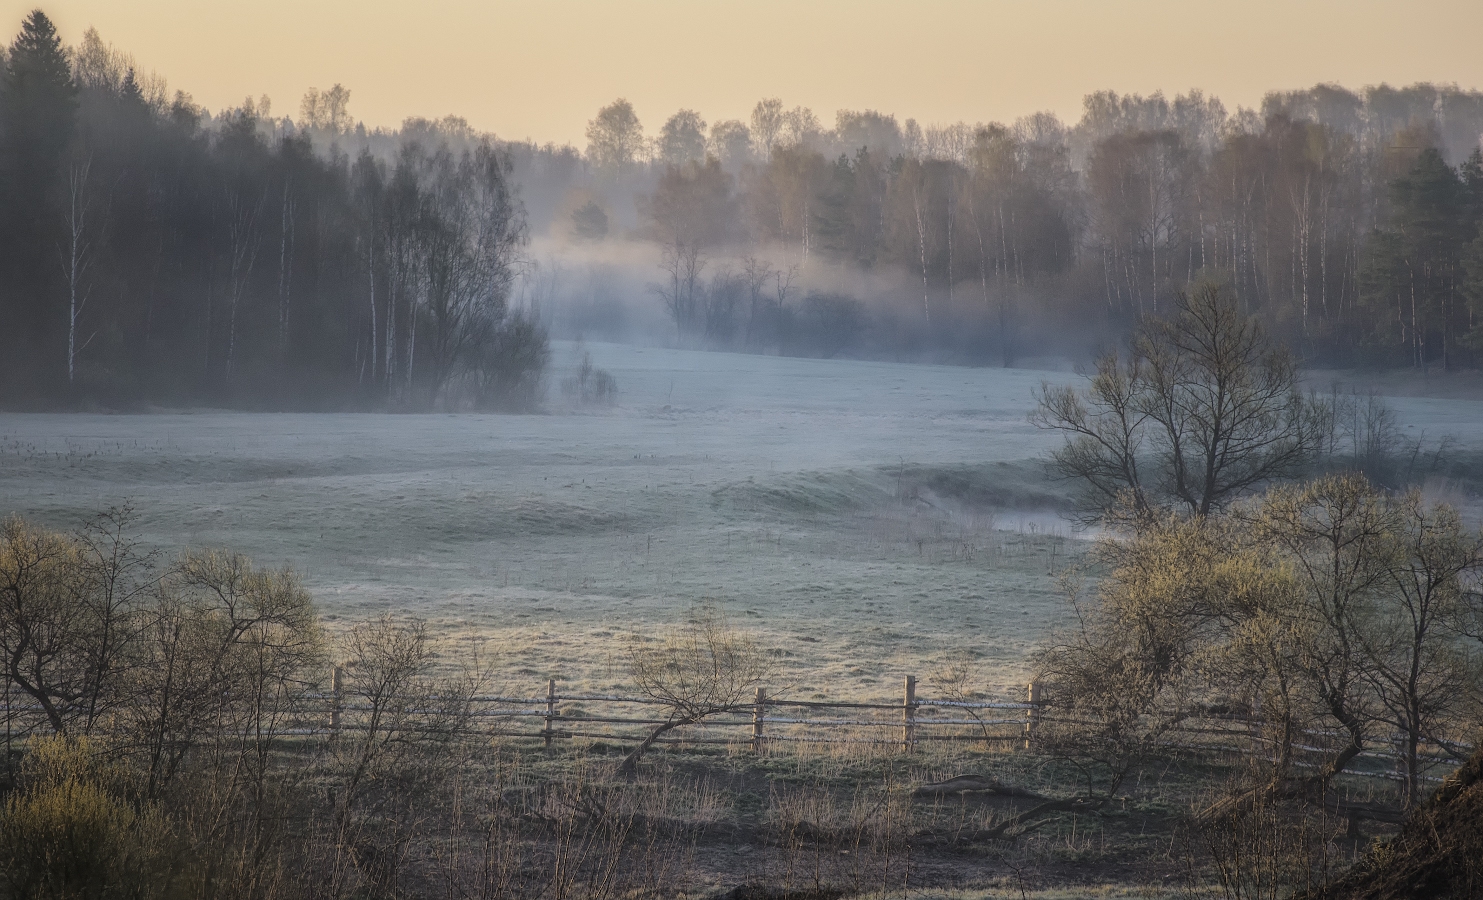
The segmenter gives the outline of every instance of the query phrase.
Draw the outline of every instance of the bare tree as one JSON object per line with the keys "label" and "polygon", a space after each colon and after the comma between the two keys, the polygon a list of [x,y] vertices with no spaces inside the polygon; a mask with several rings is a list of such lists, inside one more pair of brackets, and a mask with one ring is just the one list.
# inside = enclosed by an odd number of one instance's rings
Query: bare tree
{"label": "bare tree", "polygon": [[343,773],[336,809],[337,827],[344,829],[365,781],[373,777],[388,759],[396,755],[421,726],[419,707],[431,688],[430,672],[433,656],[424,621],[417,619],[399,620],[387,614],[352,628],[341,642],[347,676],[346,692],[366,712],[364,726],[344,743],[339,751]]}
{"label": "bare tree", "polygon": [[139,742],[145,752],[151,793],[174,778],[188,753],[209,744],[206,756],[229,790],[248,789],[255,810],[261,810],[271,747],[291,725],[310,684],[304,676],[322,659],[323,642],[312,600],[291,570],[259,570],[241,555],[217,552],[185,554],[166,575],[140,641],[133,690],[138,699],[130,712]]}
{"label": "bare tree", "polygon": [[226,191],[225,210],[227,228],[229,281],[228,286],[229,317],[227,354],[225,364],[225,374],[228,381],[232,378],[236,352],[239,309],[254,267],[261,242],[260,218],[266,198],[265,194],[255,198],[248,192],[252,189],[235,185]]}
{"label": "bare tree", "polygon": [[809,108],[799,106],[782,114],[780,130],[777,137],[778,142],[788,146],[799,147],[807,146],[818,140],[821,134],[822,126],[818,118]]}
{"label": "bare tree", "polygon": [[72,51],[74,80],[81,86],[118,93],[135,64],[131,55],[117,49],[111,44],[105,44],[96,28],[90,26],[84,33],[79,45]]}
{"label": "bare tree", "polygon": [[379,212],[380,237],[386,269],[384,332],[382,344],[384,383],[389,392],[394,390],[399,382],[410,383],[412,348],[409,338],[415,318],[418,254],[423,201],[419,181],[419,173],[425,153],[420,145],[412,144],[402,147],[395,168],[386,186]]}
{"label": "bare tree", "polygon": [[707,151],[706,131],[707,123],[695,110],[681,109],[669,118],[662,127],[658,142],[660,159],[670,165],[681,165],[688,162],[703,160]]}
{"label": "bare tree", "polygon": [[748,156],[752,139],[750,131],[747,126],[738,120],[725,120],[712,124],[706,150],[725,166],[735,168],[745,162]]}
{"label": "bare tree", "polygon": [[377,835],[377,827],[388,820],[384,810],[401,808],[433,790],[457,769],[450,762],[471,732],[473,699],[481,692],[487,677],[477,650],[458,673],[442,678],[433,672],[435,654],[424,621],[387,615],[353,627],[340,642],[346,677],[344,690],[359,713],[357,727],[332,745],[332,765],[335,778],[333,824],[334,852],[342,857],[330,868],[336,878],[345,878],[355,872],[372,883],[394,881],[397,868],[386,861],[403,851],[409,831],[393,827],[388,833]]}
{"label": "bare tree", "polygon": [[[279,296],[278,323],[279,354],[286,355],[287,350],[294,247],[295,247],[297,198],[292,193],[292,176],[285,176],[280,217]],[[374,299],[371,307],[374,318]],[[374,336],[374,323],[372,329]]]}
{"label": "bare tree", "polygon": [[[337,82],[331,89],[322,92],[316,88],[310,88],[303,97],[300,108],[300,127],[323,130],[336,134],[350,130],[351,121],[348,112],[348,103],[352,92]],[[267,110],[263,110],[263,115],[267,116]]]}
{"label": "bare tree", "polygon": [[123,701],[126,691],[121,679],[128,670],[135,620],[149,580],[147,556],[138,554],[122,533],[133,516],[127,509],[110,511],[94,521],[80,537],[33,526],[13,517],[0,526],[0,649],[6,681],[20,688],[42,712],[52,730],[60,734],[88,733],[97,721]]}
{"label": "bare tree", "polygon": [[81,718],[84,733],[90,732],[102,718],[137,700],[132,687],[139,663],[137,648],[158,585],[157,552],[142,550],[129,533],[138,518],[133,508],[127,504],[107,509],[86,522],[76,536],[88,583],[88,603],[94,628],[87,645],[88,670],[94,686],[88,691],[87,707]]}
{"label": "bare tree", "polygon": [[664,734],[683,726],[699,723],[708,717],[751,707],[757,690],[775,671],[774,657],[756,644],[752,636],[733,627],[715,609],[697,609],[688,623],[654,646],[636,643],[630,651],[629,669],[640,693],[663,704],[668,716],[625,758],[619,769],[620,774],[633,775],[643,754]]}
{"label": "bare tree", "polygon": [[1110,571],[1109,577],[1095,584],[1093,596],[1083,598],[1081,577],[1073,572],[1066,580],[1074,614],[1067,626],[1057,630],[1037,658],[1037,676],[1056,715],[1043,722],[1036,739],[1045,752],[1075,759],[1086,778],[1084,797],[1103,803],[1142,765],[1155,756],[1172,731],[1191,714],[1203,683],[1201,669],[1218,638],[1229,569],[1222,560],[1237,558],[1222,546],[1223,531],[1211,524],[1167,517],[1147,524],[1141,532],[1126,541],[1107,536],[1095,545],[1095,560]]}
{"label": "bare tree", "polygon": [[1086,178],[1097,245],[1103,252],[1108,281],[1127,291],[1138,313],[1159,311],[1159,300],[1171,282],[1176,284],[1174,264],[1181,236],[1181,214],[1186,207],[1194,173],[1194,159],[1175,131],[1135,131],[1114,133],[1098,143],[1088,162]]}
{"label": "bare tree", "polygon": [[694,331],[699,321],[704,291],[702,275],[708,261],[696,242],[678,238],[664,247],[660,265],[665,277],[663,282],[651,285],[650,290],[660,298],[674,323],[681,341]]}
{"label": "bare tree", "polygon": [[[1159,752],[1172,730],[1213,703],[1242,706],[1262,724],[1261,750],[1251,755],[1253,783],[1200,813],[1202,821],[1215,822],[1248,801],[1312,803],[1337,814],[1394,820],[1396,811],[1350,801],[1332,792],[1333,780],[1376,744],[1376,724],[1422,741],[1456,726],[1467,699],[1477,693],[1476,675],[1449,657],[1442,610],[1457,596],[1457,573],[1478,563],[1476,542],[1460,539],[1444,510],[1423,511],[1432,523],[1428,553],[1406,549],[1419,543],[1401,505],[1381,494],[1360,476],[1331,476],[1301,487],[1281,486],[1228,514],[1197,518],[1168,514],[1141,522],[1135,534],[1103,537],[1094,557],[1108,575],[1097,583],[1091,602],[1078,602],[1073,626],[1059,632],[1040,656],[1040,674],[1057,715],[1043,727],[1045,740],[1117,781]],[[1318,756],[1311,768],[1300,767],[1298,751]]]}
{"label": "bare tree", "polygon": [[751,113],[750,122],[750,133],[757,153],[765,160],[770,157],[772,150],[780,135],[784,124],[784,114],[782,102],[779,98],[768,98],[758,102]]}
{"label": "bare tree", "polygon": [[475,342],[470,367],[474,390],[474,401],[477,406],[528,411],[536,406],[543,392],[544,375],[550,359],[548,333],[535,314],[522,310],[510,314],[498,323],[486,323],[486,330]]}
{"label": "bare tree", "polygon": [[508,312],[508,300],[526,235],[524,211],[509,182],[509,161],[486,141],[456,160],[446,146],[423,159],[423,188],[415,255],[419,304],[427,313],[431,332],[426,341],[431,352],[429,384],[433,403],[461,365],[476,363],[481,343],[490,340]]}
{"label": "bare tree", "polygon": [[708,346],[723,348],[731,344],[735,327],[735,314],[747,290],[745,282],[728,267],[723,266],[711,278],[703,294],[701,305],[702,330]]}
{"label": "bare tree", "polygon": [[742,262],[741,276],[746,288],[748,304],[746,325],[744,330],[743,345],[744,349],[751,349],[764,319],[773,319],[776,311],[769,293],[769,284],[777,273],[767,261],[752,257],[746,257]]}
{"label": "bare tree", "polygon": [[1094,518],[1122,504],[1135,516],[1146,517],[1170,508],[1201,517],[1220,510],[1248,491],[1300,470],[1321,445],[1320,422],[1298,390],[1296,361],[1286,349],[1270,341],[1256,322],[1243,316],[1219,286],[1205,282],[1178,298],[1176,314],[1170,319],[1144,318],[1125,359],[1112,352],[1100,358],[1088,389],[1043,385],[1030,419],[1036,426],[1065,432],[1068,442],[1052,454],[1052,468],[1060,477],[1081,481],[1088,515]]}
{"label": "bare tree", "polygon": [[1394,500],[1396,550],[1388,567],[1387,599],[1365,624],[1361,637],[1368,664],[1362,670],[1380,700],[1382,721],[1400,737],[1399,753],[1405,768],[1405,803],[1412,806],[1423,798],[1425,767],[1422,744],[1435,743],[1461,762],[1469,755],[1455,726],[1466,717],[1468,703],[1477,701],[1480,686],[1475,667],[1448,627],[1464,608],[1470,582],[1483,568],[1483,535],[1465,529],[1457,509],[1425,500],[1414,491]]}

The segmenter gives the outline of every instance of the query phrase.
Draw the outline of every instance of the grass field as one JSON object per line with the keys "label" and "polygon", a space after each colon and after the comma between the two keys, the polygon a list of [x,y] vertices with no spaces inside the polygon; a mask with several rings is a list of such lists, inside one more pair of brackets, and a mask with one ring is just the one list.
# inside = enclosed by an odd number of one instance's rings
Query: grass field
{"label": "grass field", "polygon": [[[572,687],[614,689],[624,684],[623,653],[629,639],[678,620],[697,602],[711,602],[785,654],[786,676],[802,693],[895,699],[903,673],[927,679],[947,656],[967,650],[982,663],[978,689],[994,695],[1021,691],[1027,655],[1066,612],[1055,577],[1084,544],[1056,514],[1066,506],[1064,488],[1045,479],[1041,457],[1058,440],[1025,421],[1040,381],[1074,379],[1067,373],[774,358],[595,344],[585,349],[617,379],[621,395],[615,407],[570,408],[553,388],[548,415],[301,415],[204,412],[145,415],[0,415],[0,509],[64,528],[109,505],[130,502],[140,514],[138,537],[161,548],[228,547],[267,565],[297,568],[332,624],[355,620],[389,609],[423,616],[446,637],[484,635],[498,648],[503,686],[525,694],[553,676]],[[1403,426],[1483,446],[1483,402],[1455,399],[1410,399],[1396,403]],[[557,345],[553,384],[573,368],[579,347]]]}
{"label": "grass field", "polygon": [[[901,675],[918,675],[923,699],[941,692],[931,678],[969,656],[977,667],[966,688],[988,696],[1021,696],[1032,651],[1069,614],[1057,578],[1088,546],[1059,515],[1068,505],[1066,488],[1046,479],[1043,458],[1059,437],[1032,429],[1025,418],[1041,379],[1072,380],[1066,373],[787,359],[592,345],[593,362],[614,374],[622,391],[614,407],[574,407],[554,388],[546,415],[294,415],[200,412],[126,416],[0,414],[0,514],[14,512],[55,527],[72,527],[101,508],[128,502],[138,511],[137,538],[159,549],[226,547],[300,572],[334,630],[389,609],[427,618],[451,658],[469,638],[487,638],[497,652],[495,692],[532,697],[554,676],[564,692],[628,692],[625,650],[710,602],[780,655],[778,681],[794,699],[900,700]],[[651,750],[636,782],[614,776],[626,741],[577,739],[546,750],[538,737],[480,738],[436,797],[418,787],[419,830],[407,838],[409,870],[432,879],[434,850],[477,854],[489,820],[511,823],[510,845],[537,862],[561,843],[560,798],[599,796],[603,823],[637,815],[654,836],[674,827],[676,846],[612,844],[636,878],[653,861],[675,865],[674,895],[715,900],[740,885],[841,889],[946,900],[1218,897],[1209,863],[1184,826],[1238,771],[1239,761],[1170,751],[1129,781],[1113,804],[1095,814],[1063,813],[1014,841],[959,840],[1041,802],[992,794],[914,795],[912,787],[970,772],[1055,798],[1077,791],[1084,771],[1054,755],[949,740],[918,746],[790,743],[756,756],[743,744]],[[1455,435],[1457,452],[1434,490],[1478,512],[1479,475],[1458,469],[1483,448],[1483,402],[1446,395],[1393,401],[1406,437]],[[1395,802],[1389,782],[1354,778],[1344,788],[1357,801]],[[1351,862],[1381,830],[1325,843],[1335,865]],[[553,384],[573,370],[582,348],[558,345]],[[568,701],[562,711],[616,712]]]}

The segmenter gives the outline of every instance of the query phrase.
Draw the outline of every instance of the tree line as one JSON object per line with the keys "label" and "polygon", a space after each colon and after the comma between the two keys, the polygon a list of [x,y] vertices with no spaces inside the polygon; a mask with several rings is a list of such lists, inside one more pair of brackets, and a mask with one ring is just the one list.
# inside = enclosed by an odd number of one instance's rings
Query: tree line
{"label": "tree line", "polygon": [[548,346],[540,324],[508,303],[529,233],[507,153],[486,139],[462,145],[410,137],[382,156],[315,151],[309,132],[343,129],[348,90],[312,91],[303,103],[305,130],[276,128],[266,97],[212,117],[180,92],[167,99],[161,79],[141,76],[130,59],[90,30],[77,48],[65,48],[47,16],[36,10],[6,53],[0,97],[0,234],[0,319],[6,322],[0,376],[8,402],[202,403],[291,408],[476,406],[528,407],[537,397]]}
{"label": "tree line", "polygon": [[[1472,366],[1478,357],[1483,296],[1483,154],[1483,94],[1419,84],[1399,92],[1382,86],[1357,94],[1326,86],[1267,97],[1261,110],[1228,114],[1221,102],[1196,92],[1174,98],[1091,94],[1074,128],[1044,113],[1007,125],[954,125],[926,130],[875,112],[839,111],[833,131],[823,132],[806,109],[777,119],[775,101],[758,103],[750,126],[723,122],[703,141],[696,115],[684,110],[666,123],[648,165],[658,173],[638,220],[643,233],[665,246],[716,257],[723,270],[744,253],[724,249],[727,244],[784,246],[788,261],[815,270],[907,273],[890,284],[892,322],[948,345],[970,325],[971,355],[1010,362],[1047,340],[1052,328],[1082,323],[1081,332],[1120,334],[1142,314],[1166,314],[1185,285],[1210,277],[1228,284],[1242,306],[1311,360],[1340,365]],[[639,165],[637,136],[615,140],[620,102],[602,112],[589,128],[588,160],[611,173]],[[697,327],[676,315],[681,332]]]}
{"label": "tree line", "polygon": [[[632,104],[620,99],[596,112],[582,147],[499,140],[452,116],[369,130],[350,115],[348,88],[310,89],[292,118],[261,97],[213,114],[89,31],[70,49],[38,10],[6,52],[0,96],[1,314],[8,326],[0,372],[9,402],[200,403],[284,407],[528,407],[540,397],[546,329],[604,334],[601,315],[559,322],[537,301],[571,299],[584,288],[560,277],[586,265],[593,293],[662,311],[676,341],[706,347],[827,356],[844,353],[1008,364],[1039,353],[1076,354],[1129,330],[1141,314],[1168,314],[1179,292],[1198,279],[1217,279],[1275,336],[1294,345],[1304,360],[1333,365],[1472,366],[1480,353],[1483,92],[1425,84],[1349,91],[1332,85],[1268,94],[1259,110],[1229,110],[1214,96],[1089,94],[1074,126],[1041,112],[1011,123],[923,125],[873,110],[838,110],[831,128],[810,110],[767,97],[746,118],[709,122],[695,109],[674,112],[651,137]],[[637,276],[589,260],[632,258],[635,248],[661,262]]]}

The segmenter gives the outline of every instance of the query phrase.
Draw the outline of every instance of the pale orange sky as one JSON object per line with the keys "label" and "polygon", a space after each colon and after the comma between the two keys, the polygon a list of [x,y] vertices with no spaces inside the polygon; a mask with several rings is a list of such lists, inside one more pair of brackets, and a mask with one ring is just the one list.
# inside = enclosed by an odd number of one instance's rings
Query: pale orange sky
{"label": "pale orange sky", "polygon": [[[600,106],[621,95],[633,102],[649,134],[679,107],[697,108],[708,121],[746,117],[759,97],[780,96],[787,106],[809,105],[828,127],[837,108],[872,108],[923,122],[1010,120],[1046,108],[1074,123],[1084,94],[1099,89],[1172,95],[1195,86],[1221,97],[1229,108],[1257,105],[1264,91],[1334,81],[1353,88],[1382,81],[1405,85],[1422,79],[1483,88],[1483,2],[1476,0],[1389,2],[1165,2],[1158,0],[999,2],[995,0],[680,2],[676,0],[513,2],[492,0],[70,0],[40,4],[71,44],[90,26],[213,111],[267,93],[275,115],[294,115],[306,89],[341,83],[352,90],[350,113],[370,126],[394,126],[407,116],[457,114],[501,136],[583,144],[584,125]],[[0,0],[0,28],[7,44],[36,0]]]}

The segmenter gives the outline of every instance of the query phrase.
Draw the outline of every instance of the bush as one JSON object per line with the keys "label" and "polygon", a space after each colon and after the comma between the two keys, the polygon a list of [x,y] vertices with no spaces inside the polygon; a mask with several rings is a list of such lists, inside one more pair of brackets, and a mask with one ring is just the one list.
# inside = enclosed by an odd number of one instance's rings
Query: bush
{"label": "bush", "polygon": [[832,358],[853,347],[866,329],[867,320],[864,308],[858,300],[846,294],[816,291],[809,291],[798,310],[784,309],[784,330],[783,355]]}
{"label": "bush", "polygon": [[479,407],[513,411],[527,411],[536,407],[543,395],[543,379],[550,358],[549,339],[546,331],[536,317],[520,312],[509,314],[495,327],[488,330],[474,351],[473,370],[476,403]]}
{"label": "bush", "polygon": [[610,405],[616,401],[617,393],[616,379],[607,371],[593,365],[590,353],[584,352],[576,375],[564,379],[562,383],[563,394],[582,404]]}
{"label": "bush", "polygon": [[1300,803],[1279,805],[1239,784],[1232,784],[1225,803],[1213,802],[1187,822],[1186,839],[1191,841],[1196,858],[1204,858],[1211,865],[1226,900],[1277,900],[1291,896],[1294,891],[1319,889],[1330,881],[1339,858],[1339,840],[1345,831],[1346,822]]}
{"label": "bush", "polygon": [[55,736],[34,739],[25,765],[24,788],[10,799],[0,817],[0,863],[11,896],[36,898],[67,897],[162,896],[170,878],[158,878],[162,851],[168,846],[163,819],[150,805],[136,809],[127,799],[127,778],[118,770],[97,761],[90,743]]}

